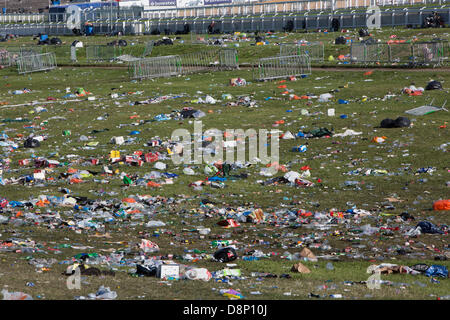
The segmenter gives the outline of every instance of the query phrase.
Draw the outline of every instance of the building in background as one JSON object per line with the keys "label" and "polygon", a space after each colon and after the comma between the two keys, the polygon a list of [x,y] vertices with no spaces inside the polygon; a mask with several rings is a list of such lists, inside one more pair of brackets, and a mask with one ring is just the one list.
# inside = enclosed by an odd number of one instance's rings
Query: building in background
{"label": "building in background", "polygon": [[[47,0],[0,0],[0,8],[6,8],[6,14],[7,13],[33,13],[44,12],[48,10],[51,1]],[[4,14],[5,10],[2,10]]]}

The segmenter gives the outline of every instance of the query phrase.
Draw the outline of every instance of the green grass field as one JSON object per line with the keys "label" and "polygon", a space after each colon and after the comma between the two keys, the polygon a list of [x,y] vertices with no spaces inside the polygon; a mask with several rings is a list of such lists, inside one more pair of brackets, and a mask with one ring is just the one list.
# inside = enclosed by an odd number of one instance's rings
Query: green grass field
{"label": "green grass field", "polygon": [[[72,207],[52,206],[21,208],[5,207],[0,215],[11,218],[0,227],[0,287],[9,291],[23,291],[38,299],[71,299],[94,292],[103,284],[118,293],[118,299],[224,299],[218,290],[229,288],[238,290],[248,299],[307,299],[310,292],[324,297],[341,293],[345,299],[433,299],[450,294],[449,279],[405,274],[381,275],[381,289],[369,289],[359,282],[367,280],[366,268],[371,264],[390,263],[409,266],[419,263],[449,265],[448,261],[434,261],[435,257],[449,253],[448,234],[422,234],[416,237],[405,236],[403,232],[426,220],[440,226],[450,224],[448,211],[432,211],[433,201],[449,198],[449,181],[448,132],[449,112],[441,111],[422,116],[409,116],[404,111],[435,101],[432,105],[441,106],[449,97],[450,74],[447,68],[378,70],[374,67],[339,69],[336,61],[322,64],[334,68],[313,71],[309,77],[283,83],[278,81],[254,82],[251,68],[130,82],[126,68],[88,67],[80,48],[78,65],[70,66],[69,46],[75,37],[65,37],[66,45],[56,49],[59,67],[52,71],[18,75],[14,67],[0,70],[0,111],[1,131],[22,147],[15,150],[2,146],[2,160],[10,159],[10,167],[3,170],[3,180],[34,174],[34,165],[19,165],[19,160],[39,157],[59,161],[62,165],[47,169],[45,182],[8,183],[0,187],[0,196],[10,201],[29,201],[41,195],[62,197],[61,188],[71,189],[71,195],[119,203],[131,195],[161,196],[162,201],[141,215],[130,214],[110,222],[92,216],[92,221],[105,225],[101,229],[69,227],[70,223],[81,221],[83,214]],[[134,185],[125,186],[120,176],[121,172],[141,178],[155,170],[150,162],[136,167],[125,163],[112,165],[119,173],[111,175],[101,174],[111,150],[120,150],[121,155],[131,155],[136,151],[168,153],[164,148],[145,146],[155,136],[166,142],[174,130],[183,128],[193,132],[193,119],[152,121],[157,115],[186,107],[204,111],[203,129],[276,129],[294,134],[324,127],[338,134],[350,129],[363,133],[357,136],[280,140],[280,164],[293,171],[300,172],[302,166],[309,166],[314,187],[298,187],[287,185],[261,185],[260,181],[271,179],[260,174],[263,164],[234,170],[230,174],[248,173],[248,179],[226,180],[223,190],[205,186],[198,191],[188,184],[206,178],[203,164],[191,166],[197,174],[192,177],[183,173],[184,166],[164,160],[168,172],[178,174],[171,184],[164,184],[159,188]],[[210,259],[215,250],[210,244],[217,235],[236,240],[239,258],[233,261],[242,272],[243,279],[231,279],[226,283],[212,279],[207,282],[186,280],[166,281],[153,277],[133,277],[134,267],[126,264],[140,256],[137,246],[143,238],[157,243],[161,251],[147,256],[174,254],[176,263],[207,268],[211,272],[225,269],[227,265]],[[253,63],[257,58],[277,55],[280,48],[273,43],[300,40],[325,41],[325,57],[349,53],[349,47],[332,45],[336,34],[312,33],[274,34],[266,46],[252,46],[250,42],[239,42],[239,63]],[[106,257],[119,252],[125,253],[121,265],[109,264],[91,265],[104,270],[115,269],[116,276],[82,276],[81,290],[68,290],[63,272],[78,253],[95,253]],[[372,215],[358,219],[351,215],[337,219],[328,229],[322,230],[314,225],[317,221],[310,217],[289,220],[287,212],[301,210],[325,213],[344,212],[352,207],[369,211]],[[260,208],[267,214],[266,223],[241,223],[241,227],[225,229],[216,224],[225,217],[219,209]],[[295,262],[283,258],[286,251],[292,254],[300,251],[307,246],[318,256],[330,255],[335,270],[326,269],[327,260],[319,258],[319,262],[302,262],[311,270],[310,274],[291,273],[290,269]],[[383,29],[374,36],[386,41],[392,33],[403,39],[429,40],[436,37],[448,40],[448,29],[431,30]],[[184,43],[155,47],[151,56],[190,53],[207,46],[189,44],[191,36],[184,36]],[[439,80],[445,89],[425,91],[422,96],[409,96],[401,92],[405,86],[425,87],[430,80]],[[407,115],[413,124],[410,128],[385,129],[377,128],[382,120]],[[34,241],[33,248],[40,252],[8,250],[4,242],[9,239]],[[93,175],[73,184],[63,175],[71,169],[92,171]],[[138,52],[148,39],[161,39],[157,36],[123,37],[138,48],[127,47],[128,53]],[[22,148],[25,138],[31,133],[48,136],[38,148]],[[63,98],[67,87],[72,94],[79,87],[86,89],[95,100],[79,97],[76,102]],[[329,102],[319,102],[315,99],[290,100],[289,95],[318,95],[329,92],[334,96]],[[258,103],[256,108],[226,105],[244,94]],[[59,261],[44,271],[28,263],[33,258],[55,259]],[[135,105],[134,102],[165,95],[181,96],[158,103]],[[241,259],[249,250],[260,250],[267,256],[256,262]],[[290,274],[292,279],[251,277],[252,272]],[[361,235],[361,229],[365,224],[385,228],[372,235]],[[208,94],[220,101],[215,104],[197,104],[193,101]],[[88,44],[106,44],[112,38],[93,37],[81,39]],[[136,139],[118,147],[109,142],[113,136]],[[28,37],[5,44],[27,46],[38,42]],[[236,77],[247,79],[245,87],[230,87],[229,80]],[[144,225],[150,220],[161,220],[167,224],[163,228],[149,228]],[[414,216],[415,221],[404,221],[395,217],[405,211]],[[195,230],[199,225],[212,229],[209,235],[201,236]],[[196,262],[180,258],[187,253],[199,255]],[[307,152],[291,152],[293,147],[307,144]],[[435,167],[433,173],[417,173],[420,168]],[[387,138],[381,145],[371,141],[377,136]],[[38,223],[30,220],[30,212],[42,218]],[[11,92],[25,88],[32,92],[16,95]],[[328,108],[336,108],[336,117],[327,116]],[[363,175],[367,169],[380,170],[377,174]],[[92,165],[87,159],[100,158],[100,164]],[[348,35],[357,40],[357,30],[351,30]],[[357,186],[347,186],[345,181],[357,181]],[[223,94],[231,94],[232,100],[223,100]],[[200,205],[204,198],[215,204]],[[347,100],[349,104],[338,104],[339,99]],[[375,70],[371,75],[363,75],[368,70]],[[64,130],[71,130],[71,135],[63,135]],[[138,135],[128,135],[135,130],[140,131]],[[16,250],[28,246],[20,243]]]}

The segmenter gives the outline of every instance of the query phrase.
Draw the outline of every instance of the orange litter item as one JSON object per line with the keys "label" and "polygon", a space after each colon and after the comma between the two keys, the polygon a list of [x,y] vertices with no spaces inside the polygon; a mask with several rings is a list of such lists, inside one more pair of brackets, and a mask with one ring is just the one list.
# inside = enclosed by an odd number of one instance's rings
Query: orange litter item
{"label": "orange litter item", "polygon": [[148,187],[160,187],[161,185],[152,181],[149,181],[147,184]]}
{"label": "orange litter item", "polygon": [[450,200],[448,199],[446,200],[439,200],[434,202],[433,206],[433,210],[440,211],[446,211],[450,210]]}

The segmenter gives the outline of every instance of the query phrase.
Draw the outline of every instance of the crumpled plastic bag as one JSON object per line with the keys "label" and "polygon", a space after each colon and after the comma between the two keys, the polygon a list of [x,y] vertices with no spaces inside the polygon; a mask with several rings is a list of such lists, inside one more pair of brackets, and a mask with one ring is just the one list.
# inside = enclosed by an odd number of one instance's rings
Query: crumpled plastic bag
{"label": "crumpled plastic bag", "polygon": [[195,171],[191,168],[187,167],[183,169],[183,173],[187,175],[195,175]]}
{"label": "crumpled plastic bag", "polygon": [[326,94],[321,94],[319,97],[318,102],[328,102],[330,98],[331,99],[333,96],[329,93],[324,93]]}
{"label": "crumpled plastic bag", "polygon": [[367,224],[363,226],[362,229],[363,230],[362,235],[369,235],[369,236],[379,231],[379,228],[373,227],[369,224]]}
{"label": "crumpled plastic bag", "polygon": [[154,168],[160,170],[165,170],[166,168],[166,164],[162,162],[157,162],[154,164]]}
{"label": "crumpled plastic bag", "polygon": [[3,294],[3,300],[33,300],[32,296],[22,292],[9,292],[5,289],[0,292]]}
{"label": "crumpled plastic bag", "polygon": [[148,227],[162,227],[166,225],[164,222],[160,221],[151,220],[150,222],[149,220],[145,226]]}
{"label": "crumpled plastic bag", "polygon": [[294,171],[291,171],[287,172],[284,176],[284,178],[288,180],[289,182],[294,183],[295,183],[295,181],[301,177],[299,173]]}
{"label": "crumpled plastic bag", "polygon": [[344,137],[358,135],[362,134],[362,132],[358,132],[351,129],[347,129],[345,132],[337,134],[334,134],[335,137]]}
{"label": "crumpled plastic bag", "polygon": [[117,294],[115,291],[111,291],[109,287],[105,287],[102,285],[94,295],[94,293],[90,293],[88,296],[89,299],[100,300],[113,300],[117,298]]}

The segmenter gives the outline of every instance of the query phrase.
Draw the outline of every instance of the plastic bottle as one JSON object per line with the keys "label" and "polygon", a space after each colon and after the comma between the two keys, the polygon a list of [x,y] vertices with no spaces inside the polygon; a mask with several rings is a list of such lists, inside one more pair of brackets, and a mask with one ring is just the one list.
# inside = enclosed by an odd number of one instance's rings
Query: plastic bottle
{"label": "plastic bottle", "polygon": [[332,263],[330,262],[328,262],[326,266],[326,269],[330,270],[334,270],[334,267]]}

